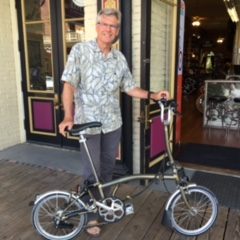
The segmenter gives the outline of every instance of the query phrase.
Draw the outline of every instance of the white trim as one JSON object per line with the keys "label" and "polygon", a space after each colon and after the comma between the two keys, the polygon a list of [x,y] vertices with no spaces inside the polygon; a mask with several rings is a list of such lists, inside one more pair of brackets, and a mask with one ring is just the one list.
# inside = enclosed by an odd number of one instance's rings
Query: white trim
{"label": "white trim", "polygon": [[24,127],[24,110],[23,97],[21,83],[22,82],[21,75],[21,68],[20,53],[18,47],[18,39],[19,41],[18,29],[17,12],[15,6],[15,0],[10,0],[10,9],[11,15],[12,29],[13,49],[14,59],[15,73],[16,89],[17,94],[18,114],[19,121],[20,141],[21,143],[26,141],[26,133]]}

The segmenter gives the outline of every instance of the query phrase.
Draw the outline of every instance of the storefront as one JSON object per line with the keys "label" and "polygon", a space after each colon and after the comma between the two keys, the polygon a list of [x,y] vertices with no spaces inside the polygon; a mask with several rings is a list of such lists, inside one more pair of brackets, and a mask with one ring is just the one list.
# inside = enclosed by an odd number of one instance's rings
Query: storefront
{"label": "storefront", "polygon": [[[21,69],[22,90],[15,89],[22,98],[23,104],[18,107],[18,118],[24,117],[24,128],[20,125],[22,133],[15,142],[32,142],[66,148],[78,146],[78,140],[70,136],[63,138],[58,132],[58,125],[64,115],[61,102],[61,94],[62,86],[60,81],[61,75],[71,47],[77,42],[89,40],[95,38],[95,26],[97,11],[103,7],[112,7],[121,9],[123,17],[120,40],[116,46],[124,53],[134,76],[139,86],[154,91],[161,89],[168,89],[173,97],[176,74],[176,51],[178,43],[178,14],[180,7],[180,1],[174,0],[135,0],[129,1],[105,0],[101,1],[91,0],[86,1],[62,0],[23,0],[16,1],[17,21],[16,27],[18,32],[20,59],[18,63]],[[118,157],[128,168],[132,172],[142,172],[149,171],[159,163],[165,144],[156,145],[156,141],[162,141],[161,134],[156,134],[155,130],[159,125],[153,105],[147,101],[133,100],[124,94],[121,97],[123,120],[123,138]],[[14,19],[13,0],[8,8],[10,8]],[[26,138],[22,137],[25,133]]]}

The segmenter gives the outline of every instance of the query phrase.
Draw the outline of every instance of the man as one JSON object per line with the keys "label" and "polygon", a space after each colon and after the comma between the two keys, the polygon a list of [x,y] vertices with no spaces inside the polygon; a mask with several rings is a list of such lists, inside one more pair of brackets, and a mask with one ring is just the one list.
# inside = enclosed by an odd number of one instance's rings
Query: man
{"label": "man", "polygon": [[[76,44],[71,51],[62,78],[64,85],[62,96],[64,110],[65,114],[63,120],[59,126],[60,133],[65,136],[65,129],[71,129],[74,123],[81,123],[97,121],[102,123],[102,129],[90,129],[86,131],[88,138],[88,146],[92,156],[98,175],[102,181],[107,181],[111,180],[115,162],[116,155],[121,136],[121,128],[122,122],[119,99],[119,89],[130,96],[145,99],[149,97],[154,100],[158,100],[163,97],[168,98],[168,91],[161,91],[157,93],[151,93],[136,86],[129,69],[125,58],[121,52],[112,48],[112,44],[118,39],[120,28],[121,14],[118,10],[112,9],[103,9],[98,14],[96,28],[97,36],[96,40]],[[88,233],[94,236],[100,235],[100,227],[95,226],[87,229]],[[90,166],[84,170],[86,180],[87,179],[94,181]],[[82,157],[82,161],[87,161],[85,152],[81,151]],[[96,222],[90,220],[89,224],[95,224]]]}

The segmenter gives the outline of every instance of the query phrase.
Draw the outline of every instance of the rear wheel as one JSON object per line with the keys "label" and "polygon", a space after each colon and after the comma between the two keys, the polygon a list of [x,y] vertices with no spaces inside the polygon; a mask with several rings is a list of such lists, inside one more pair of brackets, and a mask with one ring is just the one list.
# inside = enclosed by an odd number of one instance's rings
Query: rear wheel
{"label": "rear wheel", "polygon": [[86,214],[76,214],[75,211],[83,210],[83,205],[79,199],[77,200],[71,197],[71,194],[62,192],[60,193],[54,192],[56,193],[50,193],[38,202],[34,207],[32,213],[32,218],[33,224],[39,234],[45,238],[51,240],[65,240],[72,239],[80,233],[85,225],[87,220]]}
{"label": "rear wheel", "polygon": [[180,191],[174,198],[170,206],[171,212],[171,220],[173,228],[178,232],[186,236],[196,236],[204,233],[212,227],[216,220],[218,213],[218,202],[214,194],[205,187],[197,186],[187,187],[185,191],[184,189],[185,196],[189,205],[188,207]]}

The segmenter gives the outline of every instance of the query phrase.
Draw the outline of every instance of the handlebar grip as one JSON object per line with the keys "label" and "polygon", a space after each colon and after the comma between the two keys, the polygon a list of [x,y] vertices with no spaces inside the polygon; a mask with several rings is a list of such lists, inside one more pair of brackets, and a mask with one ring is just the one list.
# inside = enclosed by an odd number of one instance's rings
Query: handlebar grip
{"label": "handlebar grip", "polygon": [[168,100],[164,98],[163,98],[158,101],[162,104],[163,104],[164,107],[168,107],[169,106],[175,108],[177,107],[177,104],[175,100],[173,99]]}
{"label": "handlebar grip", "polygon": [[161,102],[164,106],[165,107],[169,106],[168,105],[168,100],[166,98],[162,98],[158,101]]}

